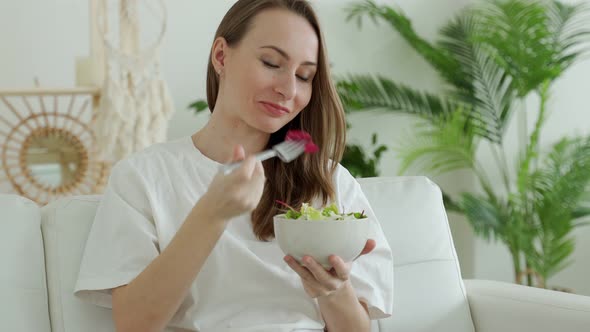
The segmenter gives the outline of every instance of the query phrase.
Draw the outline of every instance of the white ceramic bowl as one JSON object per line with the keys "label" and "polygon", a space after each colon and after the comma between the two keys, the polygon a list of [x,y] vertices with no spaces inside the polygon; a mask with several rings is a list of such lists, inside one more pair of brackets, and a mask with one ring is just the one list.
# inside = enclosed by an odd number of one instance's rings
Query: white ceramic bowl
{"label": "white ceramic bowl", "polygon": [[326,268],[332,268],[328,260],[330,255],[336,255],[342,258],[345,262],[349,262],[359,255],[365,245],[369,235],[369,218],[355,220],[337,221],[315,221],[286,219],[283,214],[274,217],[274,227],[275,237],[282,251],[287,255],[293,256],[296,260],[300,261],[304,255],[308,255],[312,257]]}

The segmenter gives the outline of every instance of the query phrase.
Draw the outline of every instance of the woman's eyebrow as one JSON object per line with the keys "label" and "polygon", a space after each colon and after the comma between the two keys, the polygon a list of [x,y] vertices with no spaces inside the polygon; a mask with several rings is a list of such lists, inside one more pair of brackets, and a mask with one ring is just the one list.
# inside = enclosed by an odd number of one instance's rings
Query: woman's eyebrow
{"label": "woman's eyebrow", "polygon": [[[285,51],[278,47],[273,45],[266,45],[259,48],[268,49],[272,49],[279,53],[279,54],[287,60],[290,60],[290,56]],[[312,66],[316,66],[318,65],[314,62],[310,61],[305,61],[307,62],[303,62],[302,65]]]}

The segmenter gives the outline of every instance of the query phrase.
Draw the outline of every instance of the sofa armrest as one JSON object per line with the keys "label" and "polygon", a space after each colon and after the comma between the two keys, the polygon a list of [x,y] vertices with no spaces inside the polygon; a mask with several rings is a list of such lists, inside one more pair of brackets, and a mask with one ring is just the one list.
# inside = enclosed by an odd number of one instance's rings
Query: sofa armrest
{"label": "sofa armrest", "polygon": [[501,282],[481,280],[464,280],[472,317],[477,332],[517,332],[570,332],[587,331],[590,324],[590,297],[565,293]]}

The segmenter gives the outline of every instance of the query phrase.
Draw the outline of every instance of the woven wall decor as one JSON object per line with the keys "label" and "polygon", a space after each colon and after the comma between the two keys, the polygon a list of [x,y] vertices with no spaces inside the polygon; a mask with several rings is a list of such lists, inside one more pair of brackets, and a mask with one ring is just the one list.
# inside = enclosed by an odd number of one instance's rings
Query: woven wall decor
{"label": "woven wall decor", "polygon": [[96,159],[96,147],[94,134],[90,126],[94,114],[93,109],[98,101],[99,90],[95,88],[78,88],[55,90],[37,88],[28,90],[0,91],[0,191],[16,193],[43,205],[63,196],[85,194],[92,194],[101,192],[108,176],[109,164]]}

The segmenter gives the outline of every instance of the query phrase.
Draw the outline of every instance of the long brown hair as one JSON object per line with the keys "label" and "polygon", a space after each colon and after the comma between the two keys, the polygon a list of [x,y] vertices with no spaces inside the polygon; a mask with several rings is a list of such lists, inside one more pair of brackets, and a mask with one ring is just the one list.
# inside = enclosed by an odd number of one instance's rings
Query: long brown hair
{"label": "long brown hair", "polygon": [[[335,198],[335,187],[333,181],[333,175],[344,151],[346,136],[346,128],[343,108],[332,80],[322,32],[316,15],[310,4],[304,0],[239,0],[231,8],[220,23],[214,40],[222,36],[230,47],[237,45],[249,30],[253,18],[263,10],[279,8],[288,10],[306,19],[315,30],[319,42],[318,65],[312,84],[312,95],[309,103],[303,111],[289,123],[269,137],[268,147],[284,140],[287,131],[291,129],[303,130],[309,133],[320,149],[317,153],[305,155],[290,163],[282,163],[277,157],[263,162],[267,180],[260,203],[252,213],[253,232],[261,240],[268,240],[274,238],[273,216],[280,213],[283,209],[274,201],[281,200],[295,207],[300,207],[302,203],[317,199],[324,204]],[[210,54],[207,75],[207,98],[209,109],[213,111],[217,98],[219,86],[219,79],[215,71]]]}

